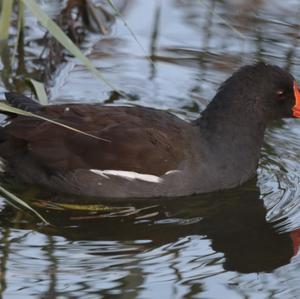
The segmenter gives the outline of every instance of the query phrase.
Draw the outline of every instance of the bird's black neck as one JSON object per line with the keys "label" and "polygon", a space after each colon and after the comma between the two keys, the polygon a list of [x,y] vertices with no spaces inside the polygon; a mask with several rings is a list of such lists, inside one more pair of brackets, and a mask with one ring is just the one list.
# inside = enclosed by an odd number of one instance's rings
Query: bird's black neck
{"label": "bird's black neck", "polygon": [[260,155],[260,150],[262,145],[266,123],[263,113],[259,111],[255,105],[255,95],[249,95],[243,88],[243,86],[238,89],[231,88],[231,90],[227,90],[227,86],[223,86],[196,122],[202,136],[207,143],[212,154],[211,157],[220,157],[219,161],[216,161],[216,167],[223,171],[224,169],[224,175],[228,175],[237,180],[245,173],[245,169],[249,169],[248,174],[255,172]]}

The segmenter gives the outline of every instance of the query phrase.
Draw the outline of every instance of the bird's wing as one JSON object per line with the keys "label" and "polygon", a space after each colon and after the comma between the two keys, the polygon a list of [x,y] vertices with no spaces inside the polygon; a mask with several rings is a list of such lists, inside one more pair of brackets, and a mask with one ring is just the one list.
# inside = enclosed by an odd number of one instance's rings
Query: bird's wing
{"label": "bird's wing", "polygon": [[176,169],[184,157],[184,133],[181,126],[186,123],[171,114],[147,108],[135,107],[111,107],[96,105],[83,105],[74,104],[68,105],[46,106],[37,113],[42,116],[75,128],[98,138],[93,137],[78,133],[49,122],[29,117],[19,116],[12,119],[11,123],[4,127],[0,147],[0,157],[19,155],[26,155],[47,169],[55,171],[62,171],[66,172],[78,169],[121,170],[157,175],[161,175],[170,170]]}

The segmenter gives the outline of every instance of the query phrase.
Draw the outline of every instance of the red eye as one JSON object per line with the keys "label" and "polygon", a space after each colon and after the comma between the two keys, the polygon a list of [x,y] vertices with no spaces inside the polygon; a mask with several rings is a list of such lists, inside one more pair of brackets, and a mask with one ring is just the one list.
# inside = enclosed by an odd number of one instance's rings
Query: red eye
{"label": "red eye", "polygon": [[279,101],[283,101],[285,98],[285,94],[283,90],[278,90],[277,93],[277,97]]}

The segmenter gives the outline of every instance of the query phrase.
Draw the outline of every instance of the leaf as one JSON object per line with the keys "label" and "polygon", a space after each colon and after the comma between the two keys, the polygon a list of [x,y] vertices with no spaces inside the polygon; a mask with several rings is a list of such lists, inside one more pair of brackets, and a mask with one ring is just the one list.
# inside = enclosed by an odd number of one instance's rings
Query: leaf
{"label": "leaf", "polygon": [[43,84],[40,82],[33,79],[28,79],[32,84],[33,86],[39,101],[42,105],[47,105],[48,103],[48,98]]}
{"label": "leaf", "polygon": [[13,1],[14,0],[3,0],[2,2],[1,0],[2,6],[1,12],[0,27],[0,40],[7,40],[7,39],[9,35],[10,22],[12,13]]}
{"label": "leaf", "polygon": [[7,198],[5,197],[3,197],[8,203],[16,207],[22,208],[34,214],[35,215],[46,224],[49,225],[48,221],[39,213],[34,209],[27,204],[26,202],[19,198],[15,195],[0,185],[0,192],[1,192],[7,196]]}
{"label": "leaf", "polygon": [[8,112],[20,115],[31,117],[43,120],[65,128],[84,135],[100,140],[107,142],[110,142],[110,140],[99,137],[82,131],[64,124],[36,114],[17,108],[11,106],[3,102],[0,102],[0,111]]}
{"label": "leaf", "polygon": [[60,43],[78,59],[98,78],[104,82],[104,83],[124,97],[128,99],[128,96],[113,86],[95,67],[92,63],[81,51],[63,31],[59,27],[54,21],[50,19],[47,15],[39,6],[34,0],[22,0],[23,2],[44,27],[46,27],[49,32],[54,36],[56,40]]}

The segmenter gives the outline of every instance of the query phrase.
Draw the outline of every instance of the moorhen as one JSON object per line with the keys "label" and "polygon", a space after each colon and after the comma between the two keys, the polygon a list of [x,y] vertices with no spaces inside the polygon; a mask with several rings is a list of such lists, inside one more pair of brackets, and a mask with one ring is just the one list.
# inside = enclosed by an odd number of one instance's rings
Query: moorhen
{"label": "moorhen", "polygon": [[98,104],[69,104],[42,106],[29,98],[15,93],[6,93],[7,100],[11,105],[76,128],[100,138],[96,138],[78,133],[43,120],[19,115],[9,115],[8,122],[0,130],[0,152],[2,172],[16,177],[27,183],[43,186],[55,191],[71,194],[109,198],[137,198],[176,197],[231,188],[241,185],[255,175],[266,125],[269,121],[286,117],[300,117],[300,94],[293,76],[276,66],[259,63],[242,67],[223,83],[215,96],[200,117],[193,122],[187,122],[167,112],[143,107],[120,107],[102,106]]}

